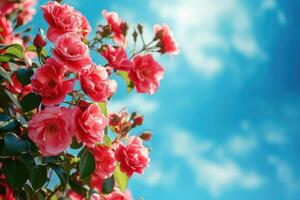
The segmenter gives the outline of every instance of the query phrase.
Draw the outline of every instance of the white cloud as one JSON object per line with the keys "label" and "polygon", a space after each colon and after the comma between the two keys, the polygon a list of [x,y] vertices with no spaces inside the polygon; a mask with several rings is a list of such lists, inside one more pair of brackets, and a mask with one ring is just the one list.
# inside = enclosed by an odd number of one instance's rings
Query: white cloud
{"label": "white cloud", "polygon": [[[168,130],[172,135],[170,143],[171,147],[170,148],[175,155],[185,160],[187,164],[192,170],[195,175],[196,180],[199,186],[205,189],[214,197],[218,197],[228,190],[237,187],[245,188],[243,189],[253,190],[260,187],[264,184],[265,180],[263,176],[253,170],[245,169],[230,157],[226,152],[223,147],[216,146],[212,141],[198,140],[190,132],[177,128],[172,128]],[[223,148],[224,152],[221,158],[214,159],[211,155]]]}
{"label": "white cloud", "polygon": [[262,12],[275,12],[278,22],[282,25],[286,25],[287,21],[284,13],[279,7],[276,0],[263,0],[260,6],[261,13]]}
{"label": "white cloud", "polygon": [[249,136],[251,137],[243,137],[238,135],[234,135],[236,136],[231,137],[228,142],[226,146],[226,147],[230,152],[231,153],[235,155],[243,155],[248,153],[254,150],[258,147],[258,143],[256,139],[256,138]]}
{"label": "white cloud", "polygon": [[271,143],[269,144],[279,145],[283,145],[287,143],[287,139],[283,132],[282,132],[279,130],[270,130],[270,131],[266,133],[265,138],[266,142]]}
{"label": "white cloud", "polygon": [[128,108],[129,110],[138,111],[142,114],[150,114],[156,111],[159,105],[157,101],[153,100],[149,100],[149,97],[145,97],[137,94],[135,94],[128,97],[126,99],[118,100],[111,100],[108,104],[108,109],[111,111],[117,112],[124,108]]}
{"label": "white cloud", "polygon": [[292,194],[296,192],[299,192],[300,188],[300,181],[296,176],[293,170],[289,164],[275,156],[269,156],[268,159],[269,163],[273,166],[275,167],[276,172],[276,176],[277,178],[283,185],[287,190],[288,192],[288,194]]}
{"label": "white cloud", "polygon": [[[226,61],[228,53],[235,51],[239,52],[247,58],[265,58],[266,55],[257,42],[252,32],[253,24],[249,13],[241,3],[237,0],[168,0],[164,1],[156,0],[151,0],[151,7],[165,20],[170,23],[174,30],[175,36],[178,40],[184,55],[193,69],[199,72],[205,77],[212,77],[222,70],[224,67],[233,64]],[[228,33],[221,33],[224,26]]]}
{"label": "white cloud", "polygon": [[169,187],[173,184],[171,183],[175,183],[178,175],[178,170],[174,168],[171,168],[171,170],[169,165],[168,168],[170,169],[166,170],[162,169],[162,168],[159,164],[155,163],[151,163],[150,165],[145,171],[143,175],[144,176],[137,176],[136,179],[138,181],[147,185],[147,186],[154,187],[160,186]]}

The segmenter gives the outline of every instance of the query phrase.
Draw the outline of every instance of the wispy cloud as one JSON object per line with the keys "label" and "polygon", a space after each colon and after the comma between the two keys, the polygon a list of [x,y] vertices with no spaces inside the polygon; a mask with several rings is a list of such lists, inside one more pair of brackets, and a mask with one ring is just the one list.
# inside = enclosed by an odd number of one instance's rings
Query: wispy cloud
{"label": "wispy cloud", "polygon": [[136,94],[130,96],[125,99],[119,100],[113,100],[109,102],[108,107],[110,111],[118,112],[119,111],[124,108],[127,108],[132,111],[138,111],[142,114],[150,114],[157,110],[159,104],[157,101],[153,100],[149,100],[149,97],[143,96]]}
{"label": "wispy cloud", "polygon": [[282,25],[286,25],[287,23],[287,21],[284,13],[280,7],[278,5],[276,0],[263,0],[260,6],[260,10],[263,12],[275,12],[275,13],[277,17],[278,22]]}
{"label": "wispy cloud", "polygon": [[258,146],[258,142],[256,138],[252,136],[247,136],[233,135],[229,140],[226,145],[226,149],[228,149],[231,154],[238,155],[244,155],[251,152],[257,148]]}
{"label": "wispy cloud", "polygon": [[157,186],[169,187],[173,185],[171,184],[177,182],[178,170],[174,168],[163,169],[158,163],[151,163],[149,167],[146,169],[144,174],[142,175],[144,176],[137,176],[136,179],[138,181],[152,187],[159,187]]}
{"label": "wispy cloud", "polygon": [[300,187],[300,182],[299,178],[296,177],[295,173],[290,165],[284,161],[279,158],[275,156],[272,155],[268,157],[268,162],[275,168],[276,172],[276,176],[277,178],[287,190],[287,195],[294,195],[297,191],[299,195]]}
{"label": "wispy cloud", "polygon": [[157,0],[151,0],[151,7],[165,20],[174,27],[175,36],[179,41],[183,54],[193,69],[199,72],[205,77],[212,77],[222,70],[224,67],[228,67],[234,63],[228,61],[228,54],[238,52],[246,58],[266,59],[266,55],[258,43],[253,32],[253,24],[250,14],[240,1],[234,0],[170,0],[163,1]]}
{"label": "wispy cloud", "polygon": [[223,151],[222,157],[214,158],[213,155],[221,148],[225,148],[214,144],[214,142],[210,141],[196,139],[193,134],[188,132],[188,131],[173,127],[168,131],[172,133],[171,147],[170,148],[176,156],[178,156],[185,161],[192,170],[195,175],[196,180],[199,186],[206,189],[214,197],[218,197],[228,190],[237,187],[252,190],[261,187],[265,181],[264,177],[253,169],[247,169],[238,164],[227,152],[228,150]]}

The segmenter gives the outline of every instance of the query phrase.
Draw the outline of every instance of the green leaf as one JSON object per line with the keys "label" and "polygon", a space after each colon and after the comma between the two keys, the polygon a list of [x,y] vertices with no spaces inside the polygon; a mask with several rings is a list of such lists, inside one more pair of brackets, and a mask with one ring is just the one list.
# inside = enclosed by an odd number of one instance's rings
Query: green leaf
{"label": "green leaf", "polygon": [[9,54],[7,55],[12,55],[18,58],[23,59],[24,57],[24,50],[22,46],[18,44],[14,44],[10,46],[6,49],[5,54],[5,55]]}
{"label": "green leaf", "polygon": [[16,155],[25,153],[29,152],[30,148],[30,143],[27,141],[19,138],[16,134],[12,133],[7,133],[4,137],[4,155]]}
{"label": "green leaf", "polygon": [[115,183],[114,182],[114,176],[111,176],[111,177],[104,180],[103,182],[102,189],[102,193],[107,194],[111,193],[113,191]]}
{"label": "green leaf", "polygon": [[24,97],[22,99],[20,103],[23,111],[26,112],[30,111],[36,108],[40,105],[42,99],[41,96],[34,93],[30,93],[28,94]]}
{"label": "green leaf", "polygon": [[78,143],[78,142],[75,136],[72,138],[72,142],[70,146],[72,149],[77,149],[81,148],[83,144],[82,143]]}
{"label": "green leaf", "polygon": [[109,147],[113,147],[112,146],[111,138],[109,136],[105,135],[104,138],[104,144]]}
{"label": "green leaf", "polygon": [[[9,74],[4,68],[0,67],[0,75],[4,78],[9,81],[9,83],[13,84],[12,83],[12,82],[11,78]],[[1,59],[0,61],[1,63]]]}
{"label": "green leaf", "polygon": [[24,68],[19,68],[16,73],[18,79],[22,84],[24,86],[30,84],[31,82],[30,77],[31,79],[31,77],[34,73],[33,69],[31,68],[28,69]]}
{"label": "green leaf", "polygon": [[119,188],[122,192],[125,192],[126,189],[128,184],[128,179],[129,179],[127,175],[121,171],[119,166],[120,165],[116,166],[114,173],[114,176],[116,181]]}
{"label": "green leaf", "polygon": [[9,62],[10,61],[10,57],[4,55],[0,55],[0,62]]}
{"label": "green leaf", "polygon": [[87,190],[78,182],[73,180],[69,180],[69,184],[72,190],[81,195],[84,195],[85,194]]}
{"label": "green leaf", "polygon": [[36,48],[33,44],[29,46],[25,49],[27,50],[25,51],[36,52]]}
{"label": "green leaf", "polygon": [[80,166],[79,170],[80,172],[81,178],[84,178],[91,175],[94,172],[95,168],[95,160],[92,153],[87,149],[80,155]]}
{"label": "green leaf", "polygon": [[108,110],[107,112],[107,107],[105,102],[99,102],[98,104],[101,110],[105,117],[106,115],[107,117]]}
{"label": "green leaf", "polygon": [[16,189],[24,184],[28,179],[30,175],[30,173],[29,171],[23,163],[17,160],[4,159],[3,162],[2,170],[9,184],[12,188],[12,189]]}
{"label": "green leaf", "polygon": [[4,90],[4,91],[6,94],[15,105],[19,108],[21,108],[21,106],[16,95],[7,90]]}
{"label": "green leaf", "polygon": [[12,118],[7,114],[3,113],[0,113],[0,131],[2,132],[6,132],[14,130],[17,126],[18,125],[16,120]]}
{"label": "green leaf", "polygon": [[47,168],[45,166],[39,165],[41,166],[36,166],[32,171],[30,177],[30,181],[32,185],[33,189],[37,190],[38,189],[42,187],[46,182],[48,180],[47,173]]}
{"label": "green leaf", "polygon": [[52,166],[52,168],[55,172],[59,178],[60,180],[61,186],[62,184],[64,188],[66,187],[67,183],[67,175],[65,171],[61,168],[57,166]]}
{"label": "green leaf", "polygon": [[44,157],[43,162],[47,164],[52,163],[57,163],[61,161],[61,160],[60,156],[46,156],[48,157]]}
{"label": "green leaf", "polygon": [[128,74],[128,72],[124,71],[118,71],[117,74],[121,77],[122,77],[126,84],[127,88],[127,93],[130,93],[134,87],[134,86],[133,82],[129,79]]}

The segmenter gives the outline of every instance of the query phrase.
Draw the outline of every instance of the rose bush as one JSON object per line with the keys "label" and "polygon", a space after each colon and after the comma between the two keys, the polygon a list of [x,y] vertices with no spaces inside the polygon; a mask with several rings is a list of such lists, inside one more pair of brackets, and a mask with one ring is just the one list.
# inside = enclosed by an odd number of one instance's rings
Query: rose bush
{"label": "rose bush", "polygon": [[[55,200],[59,199],[128,200],[133,199],[127,187],[129,179],[135,174],[142,174],[150,164],[149,151],[144,143],[152,139],[152,133],[146,130],[136,134],[131,130],[144,124],[144,117],[136,112],[131,113],[124,109],[118,112],[113,112],[107,109],[107,105],[118,90],[117,84],[126,84],[128,94],[135,88],[138,93],[147,93],[151,95],[157,92],[164,74],[164,69],[152,54],[165,54],[174,55],[180,51],[172,33],[167,25],[155,25],[153,31],[153,40],[145,41],[143,35],[143,26],[139,24],[129,29],[129,25],[115,12],[101,11],[106,23],[98,25],[94,37],[89,37],[91,27],[86,17],[74,8],[59,1],[49,2],[41,7],[44,19],[49,25],[46,35],[42,29],[37,33],[33,33],[27,23],[34,17],[36,0],[2,0],[0,4],[0,164],[0,199],[11,200]],[[91,56],[91,51],[95,51],[98,56],[103,58],[104,63],[95,63]],[[117,75],[124,80],[124,83],[114,80]],[[140,45],[140,49],[129,49]]]}

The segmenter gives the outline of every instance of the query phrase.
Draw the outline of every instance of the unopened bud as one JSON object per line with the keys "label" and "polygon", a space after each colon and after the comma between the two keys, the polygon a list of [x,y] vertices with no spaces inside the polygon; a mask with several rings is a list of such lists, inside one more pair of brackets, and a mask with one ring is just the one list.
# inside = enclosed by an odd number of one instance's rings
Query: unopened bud
{"label": "unopened bud", "polygon": [[40,48],[44,47],[46,44],[45,40],[44,40],[40,34],[39,35],[38,33],[34,39],[33,43],[35,47]]}
{"label": "unopened bud", "polygon": [[138,34],[136,30],[132,33],[132,36],[135,43],[137,40],[137,38]]}
{"label": "unopened bud", "polygon": [[139,33],[142,34],[143,34],[143,26],[140,24],[138,24],[137,27]]}
{"label": "unopened bud", "polygon": [[126,36],[127,34],[127,32],[129,28],[128,24],[126,22],[122,22],[121,25],[122,35]]}
{"label": "unopened bud", "polygon": [[150,141],[152,138],[152,133],[150,132],[145,132],[147,131],[143,132],[139,137],[143,140],[146,141]]}
{"label": "unopened bud", "polygon": [[138,126],[142,125],[144,120],[144,116],[140,116],[142,115],[134,117],[134,118],[133,121],[134,119],[134,124]]}

